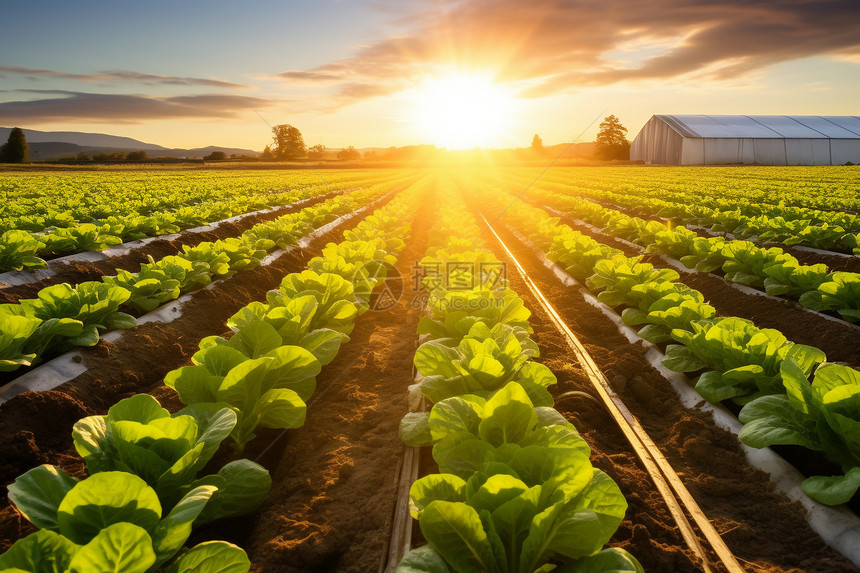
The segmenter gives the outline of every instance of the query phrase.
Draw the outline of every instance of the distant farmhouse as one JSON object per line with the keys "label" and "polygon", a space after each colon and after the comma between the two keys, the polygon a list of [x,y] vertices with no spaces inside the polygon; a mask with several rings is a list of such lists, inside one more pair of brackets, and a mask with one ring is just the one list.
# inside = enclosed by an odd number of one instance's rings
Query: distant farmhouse
{"label": "distant farmhouse", "polygon": [[646,124],[633,141],[630,148],[630,160],[642,160],[648,163],[682,165],[745,164],[778,165],[843,165],[847,163],[860,164],[860,116],[734,116],[702,115],[654,115]]}

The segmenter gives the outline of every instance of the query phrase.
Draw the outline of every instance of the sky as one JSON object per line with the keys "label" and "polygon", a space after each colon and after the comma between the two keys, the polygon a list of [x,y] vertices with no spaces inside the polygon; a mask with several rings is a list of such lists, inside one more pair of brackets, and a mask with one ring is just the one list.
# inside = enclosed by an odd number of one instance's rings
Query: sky
{"label": "sky", "polygon": [[527,147],[537,132],[545,144],[593,140],[602,118],[613,113],[628,130],[630,140],[653,114],[745,114],[860,115],[860,0],[570,0],[395,0],[235,1],[61,2],[33,0],[4,5],[0,52],[0,126],[55,131],[85,131],[125,136],[169,147],[229,146],[260,150],[271,141],[271,125],[290,124],[300,129],[307,145],[383,147],[428,143],[448,147]]}

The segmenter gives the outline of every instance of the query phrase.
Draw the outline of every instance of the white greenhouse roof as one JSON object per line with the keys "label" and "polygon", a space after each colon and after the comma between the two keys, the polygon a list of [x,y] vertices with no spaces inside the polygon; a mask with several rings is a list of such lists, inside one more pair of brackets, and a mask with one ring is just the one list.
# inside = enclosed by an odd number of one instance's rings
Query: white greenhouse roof
{"label": "white greenhouse roof", "polygon": [[654,117],[663,121],[684,137],[701,138],[734,138],[775,139],[785,138],[794,139],[860,139],[860,116],[794,116],[778,115],[768,116],[718,115],[658,115]]}

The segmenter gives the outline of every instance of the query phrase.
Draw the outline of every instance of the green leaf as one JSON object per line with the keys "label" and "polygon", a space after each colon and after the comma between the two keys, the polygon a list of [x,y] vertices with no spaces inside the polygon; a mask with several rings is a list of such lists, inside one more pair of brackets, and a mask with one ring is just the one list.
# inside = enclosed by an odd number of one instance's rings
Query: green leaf
{"label": "green leaf", "polygon": [[63,500],[79,481],[68,475],[56,466],[42,465],[30,470],[16,479],[13,483],[8,486],[9,498],[20,512],[37,528],[59,531],[58,511]]}
{"label": "green leaf", "polygon": [[[246,459],[241,459],[229,463],[220,469],[217,475],[224,482],[219,482],[218,489],[206,505],[194,524],[199,525],[223,518],[244,515],[254,511],[260,507],[265,500],[270,490],[272,482],[269,472],[258,464]],[[207,478],[204,478],[198,482],[205,482]]]}
{"label": "green leaf", "polygon": [[59,506],[57,515],[60,532],[72,541],[80,544],[87,543],[109,525],[121,522],[128,522],[139,526],[148,531],[152,531],[157,525],[161,516],[161,506],[155,492],[139,477],[123,472],[110,471],[99,473],[77,483],[66,495]]}
{"label": "green leaf", "polygon": [[245,551],[235,545],[222,541],[209,541],[198,544],[184,553],[175,561],[165,569],[165,573],[248,573],[251,565]]}
{"label": "green leaf", "polygon": [[194,520],[198,517],[216,490],[214,486],[199,486],[188,492],[165,518],[160,521],[152,534],[152,545],[156,555],[156,566],[160,566],[175,555],[183,546],[191,533]]}
{"label": "green leaf", "polygon": [[58,533],[47,529],[41,529],[15,542],[10,549],[0,556],[0,570],[4,571],[17,570],[40,573],[66,573],[75,553],[79,550],[80,547]]}
{"label": "green leaf", "polygon": [[844,476],[813,476],[806,479],[802,484],[803,492],[817,502],[831,506],[849,502],[860,487],[860,467],[853,467]]}
{"label": "green leaf", "polygon": [[157,419],[170,417],[170,413],[160,405],[158,401],[152,396],[148,394],[138,394],[131,397],[121,400],[109,409],[107,416],[108,421],[117,421],[121,420],[138,422],[142,424],[145,424]]}
{"label": "green leaf", "polygon": [[109,525],[100,530],[91,540],[78,551],[72,559],[69,569],[70,573],[91,573],[95,571],[106,572],[113,571],[127,573],[144,573],[152,566],[156,559],[152,546],[151,538],[145,529],[132,523],[118,522]]}
{"label": "green leaf", "polygon": [[438,552],[429,545],[424,545],[407,553],[399,563],[396,569],[396,573],[451,573],[451,570]]}
{"label": "green leaf", "polygon": [[666,359],[662,361],[663,365],[670,370],[677,372],[693,372],[705,368],[709,365],[699,358],[690,350],[682,345],[669,345],[666,349]]}
{"label": "green leaf", "polygon": [[269,324],[261,320],[256,320],[248,323],[230,339],[229,344],[250,358],[258,358],[267,354],[282,345],[282,340],[276,329]]}
{"label": "green leaf", "polygon": [[[809,418],[802,412],[795,409],[786,395],[768,395],[755,399],[744,406],[740,413],[739,418],[745,424],[739,433],[740,440],[751,447],[759,448],[775,445],[799,445],[816,450],[821,449],[815,436],[814,423],[814,418]],[[811,424],[804,424],[808,419]]]}
{"label": "green leaf", "polygon": [[494,459],[494,449],[492,445],[467,433],[463,432],[451,435],[433,446],[433,458],[437,463],[441,472],[455,474],[465,479],[478,470],[486,463]]}
{"label": "green leaf", "polygon": [[743,389],[738,389],[723,379],[723,374],[716,371],[710,371],[702,374],[696,383],[695,388],[698,393],[709,402],[716,403],[740,395],[744,393]]}
{"label": "green leaf", "polygon": [[401,419],[399,427],[399,436],[406,446],[417,447],[433,444],[433,440],[429,424],[429,412],[409,412]]}
{"label": "green leaf", "polygon": [[555,569],[555,573],[645,573],[644,569],[635,557],[623,549],[619,548],[607,548],[594,555],[584,557],[573,562]]}
{"label": "green leaf", "polygon": [[263,394],[256,405],[256,410],[259,416],[258,426],[277,429],[302,427],[306,418],[307,407],[305,403],[297,393],[290,389],[278,388],[267,391]]}
{"label": "green leaf", "polygon": [[431,474],[415,481],[412,485],[409,492],[410,502],[410,510],[412,517],[418,519],[422,511],[432,502],[436,500],[455,502],[466,502],[466,482],[461,478],[452,474]]}
{"label": "green leaf", "polygon": [[166,385],[179,393],[181,401],[186,404],[217,402],[217,393],[225,377],[211,374],[205,366],[197,366],[187,366],[176,369],[167,374],[164,381]]}
{"label": "green leaf", "polygon": [[319,361],[321,365],[328,365],[336,356],[342,343],[347,342],[349,337],[337,331],[329,329],[321,328],[308,333],[295,344],[311,352]]}
{"label": "green leaf", "polygon": [[455,571],[479,571],[491,573],[499,570],[491,549],[489,541],[477,512],[466,504],[444,501],[433,501],[424,509],[419,520],[422,534],[435,549]]}
{"label": "green leaf", "polygon": [[429,415],[428,423],[433,439],[438,440],[443,438],[450,433],[464,431],[477,435],[486,402],[485,400],[476,396],[448,398],[434,405]]}
{"label": "green leaf", "polygon": [[203,365],[210,374],[218,376],[226,376],[231,369],[249,358],[239,350],[225,344],[216,344],[200,350],[192,356],[192,361],[196,364]]}
{"label": "green leaf", "polygon": [[507,443],[515,443],[524,437],[527,431],[534,428],[537,424],[537,418],[534,408],[525,391],[519,384],[509,383],[489,400],[484,407],[484,416],[479,425],[479,434],[482,439],[495,446]]}

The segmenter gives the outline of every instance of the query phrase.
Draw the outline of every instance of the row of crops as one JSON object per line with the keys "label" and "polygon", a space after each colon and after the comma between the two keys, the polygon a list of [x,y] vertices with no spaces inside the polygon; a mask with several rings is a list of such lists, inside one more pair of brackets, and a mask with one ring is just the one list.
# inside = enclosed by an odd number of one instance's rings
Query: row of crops
{"label": "row of crops", "polygon": [[196,172],[186,173],[165,172],[155,177],[139,177],[113,173],[85,173],[75,176],[72,185],[68,176],[6,174],[0,178],[4,198],[0,211],[0,271],[46,268],[45,259],[85,251],[98,251],[130,241],[169,234],[250,212],[287,205],[321,193],[382,183],[388,179],[371,172],[332,172],[322,178],[314,172],[301,172],[297,175],[229,171],[217,174]]}
{"label": "row of crops", "polygon": [[617,485],[606,474],[590,465],[590,450],[573,425],[552,408],[553,399],[547,388],[557,382],[549,368],[531,360],[541,355],[528,321],[530,314],[521,299],[500,276],[502,263],[484,245],[474,219],[454,192],[449,191],[440,198],[447,207],[431,231],[431,246],[421,264],[427,271],[423,284],[430,292],[427,315],[421,319],[417,333],[425,335],[413,358],[421,380],[415,386],[433,405],[426,411],[409,413],[401,421],[400,434],[407,446],[433,446],[433,458],[440,470],[416,481],[410,489],[410,507],[428,544],[410,551],[398,565],[398,572],[505,571],[513,572],[556,571],[569,573],[591,571],[643,572],[636,558],[620,548],[603,549],[622,520],[628,505]]}
{"label": "row of crops", "polygon": [[139,394],[116,403],[106,415],[83,418],[72,428],[75,448],[85,462],[89,477],[79,480],[53,465],[42,465],[25,473],[9,486],[9,498],[38,531],[16,542],[0,559],[2,570],[47,571],[248,571],[250,564],[244,550],[223,541],[206,541],[189,548],[183,548],[193,529],[211,521],[234,517],[255,510],[265,500],[272,482],[266,469],[246,458],[229,462],[212,474],[200,475],[226,439],[239,454],[260,428],[295,428],[305,421],[306,402],[315,391],[315,378],[348,338],[357,318],[369,308],[369,296],[405,243],[400,237],[408,236],[410,206],[417,188],[399,196],[344,234],[345,241],[327,246],[322,256],[310,260],[307,270],[285,276],[279,289],[269,292],[266,303],[252,302],[228,320],[231,337],[212,336],[202,340],[189,365],[168,373],[164,383],[176,390],[185,407],[171,415],[149,394]]}
{"label": "row of crops", "polygon": [[[8,486],[8,499],[30,524],[0,558],[0,571],[250,571],[252,547],[220,533],[260,513],[280,483],[272,467],[255,454],[303,427],[317,400],[344,375],[331,371],[348,343],[377,361],[382,350],[352,339],[357,325],[379,323],[372,301],[410,266],[427,296],[419,319],[403,315],[401,336],[418,338],[414,354],[415,380],[401,380],[410,408],[401,412],[399,439],[405,446],[430,449],[407,497],[423,541],[389,566],[400,572],[642,572],[651,564],[616,536],[625,528],[638,537],[657,515],[627,512],[648,495],[604,465],[608,461],[579,421],[574,427],[557,403],[567,381],[541,361],[550,341],[537,328],[525,293],[515,291],[478,215],[516,239],[524,256],[553,262],[662,354],[664,367],[686,375],[704,400],[731,405],[744,425],[739,438],[751,447],[797,445],[828,469],[803,481],[803,492],[822,505],[851,502],[860,486],[860,366],[740,316],[723,315],[704,293],[684,283],[679,267],[779,296],[819,312],[811,320],[837,322],[847,330],[860,316],[855,274],[802,263],[786,250],[725,235],[714,237],[661,220],[669,201],[679,209],[701,193],[699,205],[723,214],[734,203],[748,225],[784,211],[801,229],[837,216],[846,230],[854,215],[834,211],[849,204],[851,181],[838,168],[809,171],[747,170],[721,187],[724,170],[705,171],[701,181],[681,181],[666,169],[551,170],[537,182],[530,170],[446,171],[342,171],[319,174],[166,173],[176,184],[170,193],[146,195],[147,176],[109,174],[130,187],[127,215],[146,217],[214,203],[233,206],[215,218],[313,199],[224,239],[203,242],[141,264],[139,271],[119,269],[97,281],[40,286],[14,304],[0,305],[0,370],[7,381],[74,347],[109,348],[103,332],[122,328],[133,334],[139,319],[186,294],[218,298],[235,278],[264,269],[280,252],[298,253],[289,274],[277,273],[276,289],[230,308],[221,327],[196,338],[185,358],[168,364],[159,389],[144,388],[68,426],[74,456],[44,456]],[[57,209],[74,215],[68,228],[106,224],[99,212],[120,204],[121,194],[87,195],[87,206],[73,204],[75,177],[57,176]],[[60,223],[37,187],[21,192],[39,178],[15,183],[25,209],[7,218]],[[358,223],[321,248],[309,239],[356,214]],[[37,240],[61,225],[35,226],[15,229]],[[622,239],[643,253],[633,257],[600,237]],[[553,291],[560,300],[581,295],[561,282]],[[625,207],[655,209],[654,216],[634,217]],[[88,174],[80,189],[98,189],[98,174]],[[229,180],[206,194],[207,176]],[[415,238],[419,204],[427,231]],[[177,190],[183,179],[193,190],[185,196]],[[7,414],[20,403],[12,399],[0,411]],[[300,563],[283,563],[284,571],[301,570]],[[298,526],[285,515],[276,527]],[[576,334],[588,342],[591,324]],[[74,394],[74,380],[60,389]],[[355,390],[356,410],[365,395]]]}

